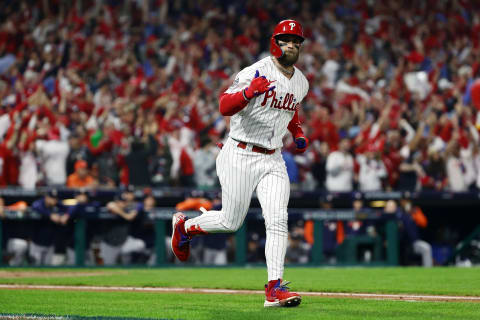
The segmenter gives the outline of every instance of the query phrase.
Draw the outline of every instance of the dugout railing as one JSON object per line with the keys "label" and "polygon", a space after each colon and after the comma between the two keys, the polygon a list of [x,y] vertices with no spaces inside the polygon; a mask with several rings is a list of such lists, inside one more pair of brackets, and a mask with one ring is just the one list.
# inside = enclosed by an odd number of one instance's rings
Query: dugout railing
{"label": "dugout railing", "polygon": [[[321,265],[325,262],[323,254],[323,221],[344,221],[361,220],[380,221],[385,224],[385,257],[381,258],[380,254],[375,254],[374,263],[385,265],[397,265],[399,252],[398,235],[398,228],[394,215],[384,214],[379,210],[370,210],[357,212],[346,209],[323,209],[307,208],[305,209],[289,209],[289,215],[299,217],[305,220],[312,220],[314,224],[314,240],[310,265]],[[86,236],[86,229],[87,221],[106,221],[120,218],[109,213],[105,207],[90,206],[86,205],[83,215],[74,217],[74,232],[75,266],[85,266],[87,241]],[[172,214],[176,208],[155,208],[147,212],[147,218],[154,222],[155,243],[154,247],[156,259],[155,266],[168,266],[165,242],[167,226],[171,221]],[[245,222],[242,227],[235,233],[235,265],[246,265],[247,243],[247,228]],[[46,218],[29,208],[24,211],[5,210],[4,219],[23,220],[40,220]],[[262,223],[261,209],[252,207],[247,215],[247,219],[257,220]],[[197,211],[186,211],[187,216],[194,217],[201,214]],[[0,239],[2,238],[3,228],[2,220],[0,220]],[[346,260],[355,265],[354,259]],[[0,258],[3,252],[0,246]]]}
{"label": "dugout railing", "polygon": [[[427,191],[411,192],[407,191],[332,193],[313,191],[292,190],[289,205],[289,215],[300,215],[305,218],[315,220],[314,231],[315,236],[310,265],[322,265],[325,260],[321,249],[322,222],[326,220],[373,219],[385,219],[372,216],[358,217],[350,210],[353,199],[362,199],[370,205],[377,201],[384,202],[391,199],[398,200],[409,197],[416,205],[421,206],[428,218],[427,241],[435,239],[445,226],[451,229],[445,234],[456,234],[457,238],[449,246],[454,249],[447,253],[441,264],[450,264],[461,254],[472,238],[480,236],[480,192],[474,191],[457,193],[446,191]],[[143,199],[146,194],[150,194],[156,199],[158,207],[149,214],[154,224],[156,241],[155,249],[157,254],[156,265],[166,265],[166,249],[164,245],[158,245],[167,234],[167,228],[176,204],[188,197],[205,197],[211,199],[218,197],[219,190],[202,191],[182,188],[156,188],[152,189],[135,189],[135,196],[137,200]],[[399,236],[397,224],[392,220],[385,220],[382,242],[382,265],[396,265],[399,261]],[[85,233],[86,222],[90,219],[110,219],[115,218],[104,209],[97,208],[92,215],[77,219],[74,226],[75,238],[80,240],[75,242],[76,260],[79,266],[85,254]],[[0,188],[0,195],[8,205],[18,201],[24,201],[30,204],[41,197],[49,188],[45,187],[29,190],[14,187]],[[245,254],[247,231],[245,224],[235,235],[237,247],[235,253],[234,264],[245,264]],[[122,191],[121,189],[88,190],[89,199],[104,205]],[[28,208],[25,212],[6,210],[4,219],[40,219]],[[247,219],[260,220],[257,222],[263,224],[258,201],[254,195]],[[58,189],[59,198],[64,200],[74,198],[75,190],[64,188]],[[319,209],[326,201],[331,203],[335,209],[327,210]],[[188,212],[193,216],[199,212]],[[0,218],[0,232],[2,223]]]}

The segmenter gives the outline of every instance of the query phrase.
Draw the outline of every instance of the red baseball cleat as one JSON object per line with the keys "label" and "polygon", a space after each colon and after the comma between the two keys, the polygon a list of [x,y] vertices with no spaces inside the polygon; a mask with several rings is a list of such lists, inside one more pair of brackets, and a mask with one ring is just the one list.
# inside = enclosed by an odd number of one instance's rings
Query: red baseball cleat
{"label": "red baseball cleat", "polygon": [[265,300],[264,307],[294,307],[299,305],[301,301],[301,297],[298,293],[290,292],[289,293],[287,285],[291,282],[279,280],[273,280],[268,282],[268,285],[265,285]]}
{"label": "red baseball cleat", "polygon": [[173,215],[172,220],[172,230],[171,247],[173,252],[178,259],[183,262],[187,260],[189,256],[190,252],[190,245],[191,237],[186,234],[184,226],[185,222],[188,219],[182,212],[178,212]]}

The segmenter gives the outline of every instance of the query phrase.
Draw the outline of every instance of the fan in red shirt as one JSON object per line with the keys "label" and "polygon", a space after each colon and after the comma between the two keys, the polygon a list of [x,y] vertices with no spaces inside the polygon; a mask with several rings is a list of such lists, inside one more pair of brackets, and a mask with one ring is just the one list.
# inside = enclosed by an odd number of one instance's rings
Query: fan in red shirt
{"label": "fan in red shirt", "polygon": [[327,142],[330,150],[334,151],[338,149],[338,144],[340,139],[337,128],[333,122],[329,118],[328,109],[324,107],[320,107],[319,109],[313,117],[312,122],[311,120],[310,125],[313,129],[311,136],[311,141],[317,140]]}
{"label": "fan in red shirt", "polygon": [[0,143],[0,186],[4,186],[11,185],[15,184],[17,179],[16,179],[15,160],[12,151],[7,146],[7,142]]}

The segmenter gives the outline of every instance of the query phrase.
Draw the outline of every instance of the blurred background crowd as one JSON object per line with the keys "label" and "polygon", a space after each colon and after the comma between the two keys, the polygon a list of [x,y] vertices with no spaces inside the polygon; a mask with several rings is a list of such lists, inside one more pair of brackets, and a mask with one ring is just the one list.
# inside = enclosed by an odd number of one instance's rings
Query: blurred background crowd
{"label": "blurred background crowd", "polygon": [[284,153],[292,185],[303,190],[351,191],[392,190],[441,190],[464,191],[480,187],[479,116],[473,91],[479,72],[480,50],[479,45],[480,17],[478,5],[471,1],[371,1],[367,0],[347,1],[132,1],[24,1],[3,1],[0,5],[0,186],[15,185],[31,189],[37,186],[101,187],[136,186],[182,186],[208,189],[218,187],[215,171],[216,144],[228,134],[228,119],[219,115],[217,98],[241,68],[268,54],[271,31],[279,20],[289,17],[303,22],[306,39],[298,65],[310,81],[310,91],[301,108],[300,119],[312,145],[305,155],[294,155],[291,137],[286,137]]}
{"label": "blurred background crowd", "polygon": [[[228,136],[229,118],[220,115],[217,96],[230,85],[239,70],[269,54],[269,41],[274,26],[282,19],[294,18],[303,24],[306,39],[297,65],[307,77],[311,88],[298,114],[311,145],[305,154],[295,154],[292,137],[286,136],[283,154],[293,189],[336,192],[406,190],[467,191],[480,189],[480,82],[475,81],[480,75],[480,3],[463,0],[439,1],[430,0],[246,1],[91,0],[79,1],[6,0],[0,3],[0,187],[15,186],[32,190],[38,187],[103,188],[184,187],[207,190],[219,189],[214,162],[219,149],[216,145]],[[155,205],[155,199],[149,195],[138,204],[131,196],[122,194],[106,206],[110,213],[120,216],[123,222],[112,231],[98,230],[92,233],[95,251],[103,247],[108,256],[91,257],[92,263],[109,264],[132,250],[146,253],[152,263],[152,239],[143,239],[147,225],[138,233],[124,227]],[[313,238],[308,236],[308,223],[292,221],[287,262],[308,262]],[[86,208],[68,209],[58,207],[55,194],[46,194],[36,205],[70,237],[69,218],[51,214],[61,212],[73,217]],[[371,226],[352,222],[345,225],[332,221],[324,224],[333,250],[349,232],[367,234]],[[232,236],[204,240],[212,255],[206,262],[221,264],[231,260]],[[410,245],[421,238],[412,218],[403,215],[415,209],[394,203],[389,210],[414,231],[408,233]],[[54,239],[37,240],[36,262],[55,252],[67,253],[65,236],[57,249]],[[248,261],[257,262],[263,260],[262,235],[252,231],[248,237]],[[9,228],[14,239],[33,238],[35,229]],[[431,249],[413,249],[431,255]],[[25,254],[26,243],[17,243]],[[427,257],[423,265],[432,265]]]}

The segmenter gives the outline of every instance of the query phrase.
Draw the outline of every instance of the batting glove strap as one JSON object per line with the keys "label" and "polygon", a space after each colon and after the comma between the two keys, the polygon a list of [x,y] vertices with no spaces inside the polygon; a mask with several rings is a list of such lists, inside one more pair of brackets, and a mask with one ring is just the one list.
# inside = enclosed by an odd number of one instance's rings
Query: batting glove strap
{"label": "batting glove strap", "polygon": [[248,87],[242,91],[243,97],[246,101],[251,101],[249,100],[251,99],[247,98],[246,94],[246,91],[248,88]]}
{"label": "batting glove strap", "polygon": [[308,145],[308,140],[306,137],[300,136],[302,137],[298,137],[295,139],[296,149],[297,152],[302,153],[307,149]]}

